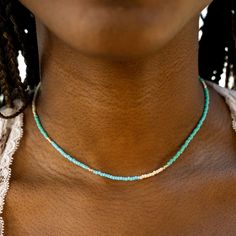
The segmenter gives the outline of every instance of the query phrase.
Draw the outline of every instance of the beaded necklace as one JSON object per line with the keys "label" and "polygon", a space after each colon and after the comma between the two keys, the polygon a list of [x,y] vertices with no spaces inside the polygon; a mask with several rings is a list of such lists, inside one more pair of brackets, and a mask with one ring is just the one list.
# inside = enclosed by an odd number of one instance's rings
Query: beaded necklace
{"label": "beaded necklace", "polygon": [[181,155],[188,146],[202,126],[206,118],[209,108],[209,93],[207,85],[204,80],[200,77],[199,76],[199,80],[202,82],[204,92],[205,100],[203,112],[201,117],[197,124],[191,133],[184,142],[180,148],[173,157],[168,160],[165,165],[151,172],[140,175],[130,176],[117,176],[107,173],[94,169],[83,163],[79,161],[67,153],[51,138],[49,136],[45,129],[44,129],[42,125],[38,113],[37,115],[36,107],[35,102],[36,104],[36,99],[41,83],[40,81],[38,85],[37,84],[36,90],[35,90],[32,102],[32,110],[35,122],[40,132],[44,137],[61,155],[74,164],[96,175],[113,180],[120,181],[134,181],[141,180],[154,176],[163,171],[173,164]]}

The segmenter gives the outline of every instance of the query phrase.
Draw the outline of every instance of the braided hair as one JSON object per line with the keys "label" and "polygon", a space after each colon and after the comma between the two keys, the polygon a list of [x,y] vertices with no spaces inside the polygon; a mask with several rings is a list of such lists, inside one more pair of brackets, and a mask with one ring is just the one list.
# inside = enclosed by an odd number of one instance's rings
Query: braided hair
{"label": "braided hair", "polygon": [[[17,98],[21,100],[23,104],[21,108],[14,114],[6,116],[0,113],[0,118],[13,118],[22,112],[26,107],[32,98],[32,92],[39,81],[39,66],[37,44],[35,20],[33,15],[17,1],[7,0],[0,0],[0,76],[0,91],[1,97],[0,106],[14,107],[13,101]],[[18,57],[20,51],[23,56],[26,64],[26,78],[22,81],[18,67]]]}
{"label": "braided hair", "polygon": [[208,13],[206,17],[207,18],[203,18],[204,24],[201,29],[203,34],[199,43],[199,73],[201,77],[208,80],[212,80],[216,83],[219,84],[222,74],[225,73],[226,77],[225,87],[228,87],[229,78],[235,78],[236,66],[236,0],[214,0],[212,4],[208,8]]}
{"label": "braided hair", "polygon": [[[0,111],[0,117],[8,119],[16,116],[22,112],[31,100],[33,92],[40,80],[39,69],[38,48],[37,43],[35,19],[32,13],[27,9],[18,1],[8,0],[0,0],[0,89],[0,108],[4,106],[13,107],[14,105],[13,101],[17,98],[23,102],[23,106],[14,114],[5,117]],[[230,77],[235,79],[236,69],[236,7],[235,0],[214,0],[208,8],[208,15],[204,18],[202,17],[204,24],[201,28],[202,36],[199,45],[199,74],[206,80],[210,80],[218,84],[224,72],[226,75],[226,86]],[[18,57],[20,51],[23,56],[26,64],[26,78],[22,81],[18,67]]]}

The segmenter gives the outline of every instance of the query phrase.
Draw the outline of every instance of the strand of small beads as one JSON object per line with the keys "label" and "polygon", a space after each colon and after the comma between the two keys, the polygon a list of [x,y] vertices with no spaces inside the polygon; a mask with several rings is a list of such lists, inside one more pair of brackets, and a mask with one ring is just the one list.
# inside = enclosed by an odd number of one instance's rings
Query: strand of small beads
{"label": "strand of small beads", "polygon": [[50,138],[48,134],[43,127],[40,121],[40,119],[36,111],[36,99],[41,83],[40,81],[34,93],[32,104],[32,110],[34,118],[34,119],[39,130],[46,140],[48,140],[51,145],[64,157],[71,162],[80,167],[96,175],[113,180],[120,181],[134,181],[141,180],[154,176],[163,171],[173,164],[181,155],[188,146],[202,126],[206,118],[209,108],[209,93],[207,85],[204,80],[200,77],[199,78],[199,79],[202,83],[204,91],[205,100],[203,112],[201,117],[194,129],[193,129],[191,133],[184,142],[183,144],[173,157],[168,160],[165,165],[149,173],[141,174],[143,175],[127,176],[117,176],[107,173],[94,169],[83,163],[79,161],[64,151],[54,140]]}

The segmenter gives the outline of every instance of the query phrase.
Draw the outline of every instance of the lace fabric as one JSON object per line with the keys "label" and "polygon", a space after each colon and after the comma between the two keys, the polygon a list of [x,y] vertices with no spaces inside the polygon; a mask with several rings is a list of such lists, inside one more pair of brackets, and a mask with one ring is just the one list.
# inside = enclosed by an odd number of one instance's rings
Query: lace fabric
{"label": "lace fabric", "polygon": [[[4,204],[7,192],[9,188],[9,182],[11,174],[11,165],[13,161],[13,156],[19,145],[21,139],[23,135],[23,120],[24,114],[22,113],[16,117],[12,119],[8,119],[8,120],[0,118],[0,236],[4,236],[4,221],[2,215]],[[213,82],[206,81],[207,85],[211,86],[220,94],[224,97],[227,105],[228,105],[231,112],[232,122],[232,126],[236,133],[236,91],[221,87]],[[2,107],[0,111],[7,115],[12,113],[14,109]],[[21,105],[19,101],[16,101],[17,107]]]}
{"label": "lace fabric", "polygon": [[[0,118],[0,236],[3,236],[4,232],[4,221],[2,217],[3,207],[7,192],[9,188],[9,182],[11,175],[11,165],[13,161],[13,155],[18,147],[22,136],[23,136],[23,118],[24,114],[22,113],[16,117],[12,119],[4,119]],[[15,102],[16,108],[0,108],[2,113],[4,110],[4,115],[9,115],[16,111],[21,105],[20,101],[16,100]]]}

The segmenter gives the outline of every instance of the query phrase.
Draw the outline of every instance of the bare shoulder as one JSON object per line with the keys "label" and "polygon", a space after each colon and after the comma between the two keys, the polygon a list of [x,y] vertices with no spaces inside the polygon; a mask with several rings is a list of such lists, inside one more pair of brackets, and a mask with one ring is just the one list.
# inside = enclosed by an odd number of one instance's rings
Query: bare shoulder
{"label": "bare shoulder", "polygon": [[203,137],[202,142],[205,143],[205,158],[198,157],[199,161],[204,160],[204,165],[202,165],[202,177],[205,178],[205,182],[209,181],[209,183],[212,181],[217,183],[217,191],[222,194],[225,194],[225,198],[230,197],[226,194],[231,193],[232,201],[234,200],[236,204],[236,190],[235,186],[236,182],[236,91],[221,87],[218,85],[208,81],[211,102],[210,106],[208,124],[208,130]]}

